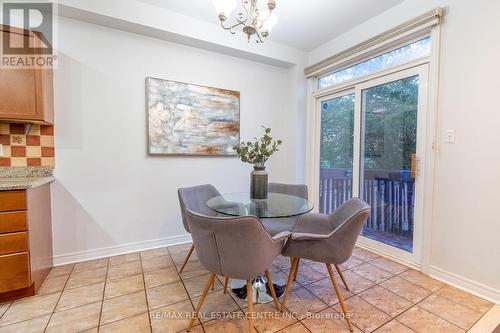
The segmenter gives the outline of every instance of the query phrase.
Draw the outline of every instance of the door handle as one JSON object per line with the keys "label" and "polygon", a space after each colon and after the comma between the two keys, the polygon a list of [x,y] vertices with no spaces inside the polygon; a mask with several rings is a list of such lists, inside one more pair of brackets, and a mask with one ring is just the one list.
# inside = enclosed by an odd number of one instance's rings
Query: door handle
{"label": "door handle", "polygon": [[419,165],[420,164],[416,154],[414,152],[411,157],[411,177],[414,178],[415,178],[420,174]]}

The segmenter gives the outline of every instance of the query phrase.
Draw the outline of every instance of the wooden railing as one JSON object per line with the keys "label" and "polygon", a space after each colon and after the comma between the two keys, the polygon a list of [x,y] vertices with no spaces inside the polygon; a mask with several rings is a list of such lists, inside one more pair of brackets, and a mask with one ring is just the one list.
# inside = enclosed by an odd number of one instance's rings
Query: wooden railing
{"label": "wooden railing", "polygon": [[[412,237],[414,224],[414,192],[415,183],[408,170],[371,170],[366,171],[360,194],[361,199],[365,200],[372,208],[370,217],[364,227],[376,231],[388,232],[392,234],[408,237]],[[319,208],[320,212],[328,214],[340,206],[345,201],[352,197],[352,173],[350,169],[333,168],[333,169],[320,169],[320,185],[319,183],[320,197]]]}

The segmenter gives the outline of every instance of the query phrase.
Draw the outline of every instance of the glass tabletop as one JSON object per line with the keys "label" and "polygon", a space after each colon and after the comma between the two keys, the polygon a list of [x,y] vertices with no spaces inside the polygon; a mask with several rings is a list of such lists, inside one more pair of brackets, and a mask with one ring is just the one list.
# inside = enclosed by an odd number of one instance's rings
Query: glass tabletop
{"label": "glass tabletop", "polygon": [[262,218],[281,218],[301,215],[310,212],[313,208],[313,204],[309,201],[303,198],[293,195],[269,192],[268,199],[260,200],[256,200],[250,199],[250,192],[242,192],[240,193],[231,193],[225,194],[209,199],[206,203],[209,208],[219,213],[228,215],[237,216],[253,215]]}

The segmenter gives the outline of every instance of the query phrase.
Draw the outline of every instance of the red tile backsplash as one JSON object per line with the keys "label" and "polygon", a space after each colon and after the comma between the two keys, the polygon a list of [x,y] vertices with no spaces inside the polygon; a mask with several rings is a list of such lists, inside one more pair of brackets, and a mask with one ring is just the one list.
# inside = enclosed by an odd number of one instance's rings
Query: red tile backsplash
{"label": "red tile backsplash", "polygon": [[10,135],[4,134],[0,134],[0,144],[5,145],[9,145],[10,143]]}
{"label": "red tile backsplash", "polygon": [[41,166],[41,158],[27,158],[27,166]]}
{"label": "red tile backsplash", "polygon": [[41,156],[44,157],[54,157],[54,148],[52,147],[42,147],[41,150]]}
{"label": "red tile backsplash", "polygon": [[40,146],[40,136],[36,135],[28,135],[26,139],[26,145],[29,146]]}
{"label": "red tile backsplash", "polygon": [[54,167],[55,155],[53,130],[53,126],[33,124],[27,136],[25,133],[25,125],[16,123],[0,123],[0,142],[3,146],[4,156],[0,156],[0,167],[21,166],[45,166]]}
{"label": "red tile backsplash", "polygon": [[10,134],[24,134],[25,129],[25,125],[24,124],[12,123],[10,125]]}
{"label": "red tile backsplash", "polygon": [[53,136],[54,134],[54,130],[53,126],[43,125],[41,125],[40,129],[41,135],[48,135]]}
{"label": "red tile backsplash", "polygon": [[22,146],[15,146],[11,147],[11,157],[26,157],[26,147]]}

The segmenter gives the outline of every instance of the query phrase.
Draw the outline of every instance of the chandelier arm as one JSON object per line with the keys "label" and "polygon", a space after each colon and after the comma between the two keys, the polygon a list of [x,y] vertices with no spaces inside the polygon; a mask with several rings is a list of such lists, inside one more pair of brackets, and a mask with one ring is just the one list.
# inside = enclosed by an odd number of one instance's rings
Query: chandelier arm
{"label": "chandelier arm", "polygon": [[247,20],[247,19],[244,20],[237,17],[235,17],[235,20],[239,23],[243,25],[245,25]]}
{"label": "chandelier arm", "polygon": [[263,19],[258,20],[262,22],[260,23],[263,23],[268,20],[269,20],[274,9],[272,9],[268,11],[268,14],[266,18],[264,19]]}
{"label": "chandelier arm", "polygon": [[[241,20],[242,22],[246,22],[247,20],[251,19],[251,14],[250,16],[249,9],[247,7],[249,3],[248,4],[248,0],[241,0],[242,6],[246,14],[246,18]],[[243,14],[243,12],[240,12],[240,14]],[[243,17],[243,16],[244,15],[240,16]]]}
{"label": "chandelier arm", "polygon": [[257,43],[264,43],[264,41],[259,30],[257,28],[255,33],[257,37],[256,42]]}
{"label": "chandelier arm", "polygon": [[244,26],[245,24],[244,23],[239,21],[233,25],[228,27],[225,27],[223,23],[223,21],[220,22],[223,29],[228,30],[229,30],[231,34],[235,34],[235,33],[232,29],[238,26],[242,25]]}

